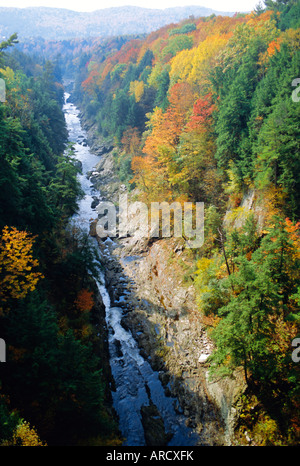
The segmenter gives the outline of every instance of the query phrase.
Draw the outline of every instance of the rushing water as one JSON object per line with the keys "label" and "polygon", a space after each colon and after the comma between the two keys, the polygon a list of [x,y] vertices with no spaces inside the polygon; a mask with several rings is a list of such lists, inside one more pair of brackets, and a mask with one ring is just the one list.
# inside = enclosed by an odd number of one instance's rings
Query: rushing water
{"label": "rushing water", "polygon": [[[198,437],[194,432],[185,425],[186,418],[175,409],[177,402],[175,398],[166,396],[157,372],[153,371],[149,363],[141,356],[136,342],[129,331],[125,330],[121,325],[122,313],[122,308],[111,306],[109,294],[104,285],[104,276],[97,284],[106,309],[106,319],[109,330],[109,341],[110,361],[112,373],[115,383],[115,389],[112,393],[114,407],[119,417],[120,430],[125,439],[124,445],[135,446],[145,446],[145,439],[141,416],[141,406],[149,406],[150,401],[156,405],[163,419],[166,432],[173,435],[168,445],[173,446],[189,446],[196,445]],[[64,109],[66,121],[69,133],[69,140],[74,143],[75,155],[82,165],[82,173],[79,178],[85,195],[79,204],[79,211],[75,218],[76,223],[81,225],[82,229],[88,231],[91,219],[97,219],[97,213],[91,206],[94,196],[99,194],[94,189],[88,179],[87,173],[92,171],[99,160],[99,156],[94,155],[88,146],[82,143],[87,136],[81,125],[78,109],[71,103],[67,101],[69,95],[66,92]],[[108,239],[106,248],[109,254],[109,246],[114,244],[112,240]]]}

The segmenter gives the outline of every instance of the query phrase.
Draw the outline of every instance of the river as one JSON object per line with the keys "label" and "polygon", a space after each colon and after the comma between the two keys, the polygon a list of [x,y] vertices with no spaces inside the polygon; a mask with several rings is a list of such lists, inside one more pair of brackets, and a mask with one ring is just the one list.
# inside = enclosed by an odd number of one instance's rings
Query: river
{"label": "river", "polygon": [[[145,446],[146,442],[142,419],[141,408],[147,406],[154,406],[157,414],[152,416],[158,427],[164,424],[164,430],[168,435],[168,446],[192,446],[197,444],[199,437],[192,429],[186,426],[186,419],[177,407],[178,403],[177,399],[166,395],[157,372],[153,371],[150,365],[141,355],[136,342],[129,331],[124,329],[121,324],[123,310],[119,307],[112,307],[108,291],[104,284],[104,275],[97,284],[106,309],[106,319],[109,332],[109,348],[111,369],[115,384],[115,389],[112,393],[113,405],[119,417],[119,428],[125,440],[123,445],[130,446]],[[94,155],[86,143],[87,135],[81,125],[78,108],[68,101],[69,94],[65,93],[64,113],[69,133],[69,140],[74,143],[75,155],[82,165],[82,172],[79,176],[80,182],[85,195],[79,202],[79,210],[73,220],[85,231],[89,231],[90,222],[97,218],[97,212],[91,206],[95,195],[99,197],[100,193],[95,191],[88,178],[87,173],[91,172],[99,161],[99,156]],[[112,245],[114,240],[107,239],[107,246]],[[166,436],[162,441],[161,445],[166,444]],[[106,248],[109,254],[109,247]]]}

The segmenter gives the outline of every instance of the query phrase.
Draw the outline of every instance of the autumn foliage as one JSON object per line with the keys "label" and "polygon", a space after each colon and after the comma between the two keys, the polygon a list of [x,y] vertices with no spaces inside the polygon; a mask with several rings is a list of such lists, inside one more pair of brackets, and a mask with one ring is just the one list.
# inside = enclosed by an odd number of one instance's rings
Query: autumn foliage
{"label": "autumn foliage", "polygon": [[38,433],[37,433],[35,428],[30,426],[29,422],[23,420],[17,427],[14,433],[11,441],[8,441],[2,444],[4,446],[23,446],[36,447],[47,446],[47,443],[42,441],[39,437]]}
{"label": "autumn foliage", "polygon": [[265,432],[266,442],[281,444],[282,428],[289,443],[295,442],[300,415],[292,413],[299,393],[295,383],[299,374],[290,359],[290,342],[299,332],[299,269],[300,164],[299,105],[292,100],[292,82],[299,73],[299,5],[292,1],[265,2],[265,8],[259,6],[249,14],[237,14],[232,17],[214,16],[207,18],[190,18],[176,25],[172,24],[150,34],[143,40],[126,43],[118,52],[101,61],[95,54],[93,58],[97,64],[99,74],[95,79],[92,70],[87,78],[94,81],[82,98],[82,105],[88,109],[91,100],[98,103],[95,119],[100,133],[114,140],[116,168],[122,181],[133,196],[145,202],[205,201],[205,242],[201,250],[193,251],[196,271],[190,278],[196,289],[201,321],[213,329],[214,340],[217,345],[213,360],[217,375],[233,374],[236,368],[242,367],[248,385],[256,388],[262,401],[271,406],[273,398],[282,399],[283,409],[276,404]]}
{"label": "autumn foliage", "polygon": [[93,297],[92,299],[93,294],[91,291],[86,289],[82,289],[78,294],[78,296],[75,302],[75,305],[77,309],[81,312],[89,311],[93,308],[94,304]]}
{"label": "autumn foliage", "polygon": [[[27,293],[34,290],[38,282],[43,276],[37,269],[39,264],[37,259],[33,258],[33,247],[34,237],[25,231],[19,231],[15,228],[5,227],[2,232],[0,247],[0,302],[2,302],[2,307],[9,299],[21,299],[25,297]],[[1,308],[3,313],[4,307]]]}

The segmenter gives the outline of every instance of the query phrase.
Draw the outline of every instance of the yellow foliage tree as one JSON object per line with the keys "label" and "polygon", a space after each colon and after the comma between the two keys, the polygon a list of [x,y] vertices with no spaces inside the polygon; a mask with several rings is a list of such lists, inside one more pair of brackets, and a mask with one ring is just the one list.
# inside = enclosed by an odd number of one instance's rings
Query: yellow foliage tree
{"label": "yellow foliage tree", "polygon": [[196,47],[189,50],[184,50],[176,54],[176,55],[171,61],[171,68],[170,75],[171,85],[173,85],[177,82],[187,82],[191,85],[198,86],[204,80],[203,84],[207,84],[204,78],[211,68],[213,62],[216,58],[218,54],[226,45],[231,34],[224,34],[222,35],[216,35],[208,37]]}
{"label": "yellow foliage tree", "polygon": [[36,431],[33,427],[30,427],[30,424],[26,421],[22,421],[16,428],[15,432],[14,433],[12,441],[11,446],[47,446],[47,444],[40,439]]}
{"label": "yellow foliage tree", "polygon": [[32,253],[33,243],[35,238],[25,231],[19,231],[14,227],[10,228],[4,227],[0,241],[0,313],[4,311],[2,305],[12,298],[17,299],[21,299],[25,297],[27,293],[34,290],[39,280],[43,277],[41,273],[35,270],[39,265],[38,260],[34,259]]}
{"label": "yellow foliage tree", "polygon": [[135,97],[135,101],[138,102],[140,101],[144,93],[144,82],[142,81],[136,81],[138,80],[130,82],[130,86],[129,93]]}

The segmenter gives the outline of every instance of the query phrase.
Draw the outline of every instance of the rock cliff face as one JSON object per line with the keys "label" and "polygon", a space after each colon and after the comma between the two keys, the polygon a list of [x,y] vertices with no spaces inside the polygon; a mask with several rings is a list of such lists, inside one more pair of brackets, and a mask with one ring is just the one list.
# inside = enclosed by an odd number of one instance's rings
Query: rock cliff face
{"label": "rock cliff face", "polygon": [[[210,381],[208,377],[209,366],[207,358],[213,349],[213,345],[199,319],[199,312],[195,303],[195,295],[193,286],[184,280],[184,267],[188,259],[181,242],[172,238],[154,240],[138,235],[115,239],[102,239],[97,236],[95,225],[91,229],[91,234],[95,236],[103,253],[107,287],[110,294],[112,304],[124,308],[123,326],[131,331],[139,346],[141,353],[159,373],[166,392],[178,399],[178,410],[187,416],[189,425],[197,429],[203,445],[230,445],[233,441],[233,431],[238,410],[238,398],[244,388],[243,377],[239,373],[234,380]],[[114,173],[112,151],[105,151],[90,179],[96,188],[100,190],[100,200],[104,199],[117,203],[120,194],[124,192],[125,187],[118,182]],[[89,143],[93,149],[97,143],[96,138],[91,138]],[[129,220],[134,223],[135,218]]]}

